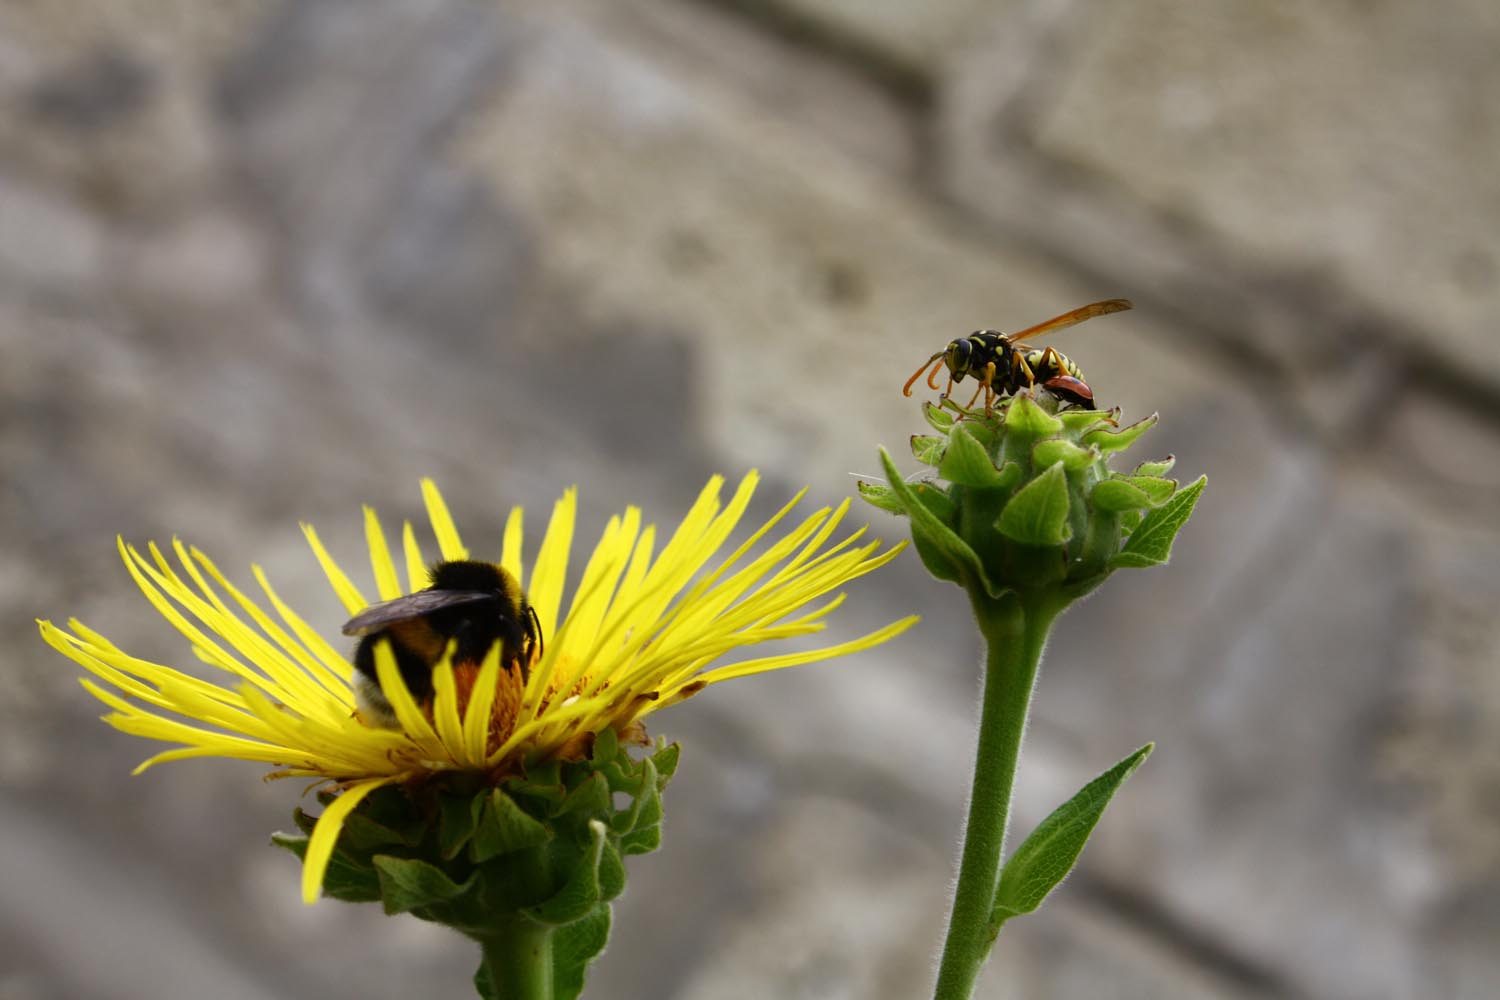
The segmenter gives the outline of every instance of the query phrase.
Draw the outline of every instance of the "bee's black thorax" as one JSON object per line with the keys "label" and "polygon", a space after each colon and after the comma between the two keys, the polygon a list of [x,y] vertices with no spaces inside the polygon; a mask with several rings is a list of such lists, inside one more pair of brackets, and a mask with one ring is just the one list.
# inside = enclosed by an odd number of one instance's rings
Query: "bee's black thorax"
{"label": "bee's black thorax", "polygon": [[[493,564],[474,561],[449,561],[436,564],[430,571],[432,584],[424,594],[450,592],[461,600],[450,605],[431,607],[391,622],[363,637],[355,650],[354,665],[363,676],[378,682],[374,653],[382,639],[388,641],[404,683],[419,704],[433,697],[432,671],[452,644],[452,664],[479,664],[497,643],[501,644],[502,664],[518,663],[523,673],[528,669],[533,649],[539,646],[540,638],[536,617],[514,577]],[[474,600],[475,594],[493,595]]]}

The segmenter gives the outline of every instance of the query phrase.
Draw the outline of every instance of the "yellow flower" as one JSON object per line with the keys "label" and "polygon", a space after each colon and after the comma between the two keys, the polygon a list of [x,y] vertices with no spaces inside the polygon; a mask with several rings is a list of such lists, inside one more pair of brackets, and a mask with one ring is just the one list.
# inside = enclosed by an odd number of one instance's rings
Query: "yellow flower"
{"label": "yellow flower", "polygon": [[[376,647],[377,672],[400,728],[369,727],[356,714],[350,659],[280,600],[258,565],[251,569],[275,616],[230,582],[201,551],[173,540],[179,571],[153,542],[144,553],[120,541],[124,564],[153,606],[189,640],[197,657],[228,676],[223,684],[131,656],[74,618],[66,630],[39,621],[43,639],[92,673],[80,683],[113,710],[103,721],[128,733],[178,745],[143,761],[136,773],[163,761],[212,755],[273,764],[272,776],[324,778],[341,790],[320,818],[305,855],[303,899],[314,902],[344,819],[371,790],[452,771],[483,772],[497,779],[529,762],[579,754],[593,733],[639,731],[639,720],[716,682],[864,650],[894,637],[916,621],[910,616],[851,642],[708,667],[727,653],[756,643],[817,633],[842,594],[808,611],[808,604],[892,559],[903,546],[855,545],[863,529],[832,545],[826,544],[849,506],[818,510],[753,558],[750,551],[793,509],[801,493],[714,568],[703,572],[741,518],[759,478],[752,471],[725,505],[720,499],[721,477],[712,478],[669,540],[657,552],[656,531],[633,506],[609,521],[582,574],[567,614],[558,621],[574,532],[576,493],[571,488],[558,500],[530,575],[523,573],[521,509],[510,511],[498,563],[523,583],[545,638],[544,655],[526,671],[501,666],[498,646],[465,682],[439,664],[431,706],[418,706],[402,682],[387,642]],[[403,526],[404,586],[375,511],[364,510],[377,601],[427,587],[428,571],[410,521]],[[424,500],[442,561],[470,557],[434,483],[423,481]],[[303,530],[332,587],[351,616],[372,603],[331,557],[310,525]]]}

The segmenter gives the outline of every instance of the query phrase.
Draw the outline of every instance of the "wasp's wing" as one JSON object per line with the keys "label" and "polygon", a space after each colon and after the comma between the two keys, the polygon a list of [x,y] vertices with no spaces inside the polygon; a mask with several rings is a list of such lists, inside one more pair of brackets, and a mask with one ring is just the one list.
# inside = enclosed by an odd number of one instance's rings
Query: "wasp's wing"
{"label": "wasp's wing", "polygon": [[1095,317],[1133,308],[1133,303],[1127,299],[1112,299],[1093,303],[1075,309],[1049,320],[1015,333],[1005,335],[1010,342],[1014,343],[1043,335],[1052,331],[1065,328]]}
{"label": "wasp's wing", "polygon": [[343,625],[342,634],[350,636],[365,636],[393,623],[418,618],[444,608],[487,600],[494,600],[495,594],[477,591],[424,590],[408,595],[371,605]]}

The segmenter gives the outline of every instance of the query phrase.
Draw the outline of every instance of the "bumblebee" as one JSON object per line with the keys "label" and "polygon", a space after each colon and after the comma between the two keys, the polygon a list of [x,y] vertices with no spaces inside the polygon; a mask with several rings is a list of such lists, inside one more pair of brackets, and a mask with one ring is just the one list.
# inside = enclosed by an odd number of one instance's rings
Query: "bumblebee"
{"label": "bumblebee", "polygon": [[361,717],[371,724],[393,729],[398,725],[392,705],[380,687],[375,664],[375,650],[380,640],[388,640],[404,683],[419,705],[430,706],[434,691],[432,673],[453,643],[452,666],[478,666],[496,643],[500,643],[502,667],[518,664],[523,676],[542,651],[541,625],[515,577],[495,564],[477,561],[444,561],[431,568],[432,583],[427,589],[370,606],[343,625],[342,634],[361,637],[354,656],[356,697]]}
{"label": "bumblebee", "polygon": [[1092,407],[1095,398],[1074,361],[1052,348],[1025,349],[1015,346],[1023,341],[1103,315],[1133,308],[1127,299],[1111,299],[1082,306],[1042,323],[1009,335],[992,330],[981,330],[950,342],[945,349],[932,354],[903,386],[903,394],[910,397],[914,383],[926,372],[928,385],[935,390],[939,388],[935,380],[942,367],[946,366],[950,373],[948,384],[942,395],[946,398],[954,383],[972,375],[981,383],[967,406],[971,409],[981,394],[985,394],[985,406],[988,411],[997,396],[1011,395],[1021,390],[1039,384],[1065,403]]}

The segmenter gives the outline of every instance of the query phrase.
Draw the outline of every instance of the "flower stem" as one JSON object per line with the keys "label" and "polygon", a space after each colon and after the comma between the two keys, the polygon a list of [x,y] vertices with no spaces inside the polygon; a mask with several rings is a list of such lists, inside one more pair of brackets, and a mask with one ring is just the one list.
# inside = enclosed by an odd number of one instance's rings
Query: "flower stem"
{"label": "flower stem", "polygon": [[997,600],[971,590],[976,617],[987,644],[984,691],[971,796],[954,901],[934,995],[935,1000],[968,1000],[997,934],[992,915],[1019,753],[1038,665],[1052,623],[1063,608],[1053,594],[1019,596],[1013,592]]}
{"label": "flower stem", "polygon": [[502,1000],[553,1000],[553,928],[524,918],[507,921],[504,927],[479,939],[482,948],[483,966],[487,973],[493,996]]}

